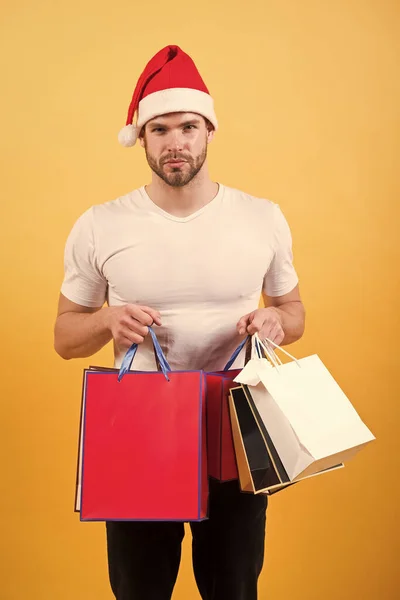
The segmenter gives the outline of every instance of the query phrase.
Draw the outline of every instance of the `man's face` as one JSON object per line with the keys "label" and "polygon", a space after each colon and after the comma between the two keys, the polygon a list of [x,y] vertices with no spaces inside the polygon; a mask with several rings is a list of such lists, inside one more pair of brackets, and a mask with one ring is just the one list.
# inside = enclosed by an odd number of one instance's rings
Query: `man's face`
{"label": "man's face", "polygon": [[207,146],[213,136],[213,131],[207,128],[206,121],[202,116],[192,113],[174,113],[157,117],[147,123],[145,127],[144,134],[140,141],[145,150],[148,163],[151,169],[166,183],[172,187],[182,187],[188,184],[198,173],[202,167],[207,157]]}

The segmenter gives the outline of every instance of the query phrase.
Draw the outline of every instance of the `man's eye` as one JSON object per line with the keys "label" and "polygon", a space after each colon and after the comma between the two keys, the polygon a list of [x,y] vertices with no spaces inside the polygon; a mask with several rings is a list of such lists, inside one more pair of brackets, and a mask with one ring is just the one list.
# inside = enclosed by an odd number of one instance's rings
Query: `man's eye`
{"label": "man's eye", "polygon": [[156,132],[158,133],[166,131],[162,128],[156,128],[152,130],[152,132]]}
{"label": "man's eye", "polygon": [[185,126],[185,129],[195,129],[197,128],[193,125],[189,125]]}

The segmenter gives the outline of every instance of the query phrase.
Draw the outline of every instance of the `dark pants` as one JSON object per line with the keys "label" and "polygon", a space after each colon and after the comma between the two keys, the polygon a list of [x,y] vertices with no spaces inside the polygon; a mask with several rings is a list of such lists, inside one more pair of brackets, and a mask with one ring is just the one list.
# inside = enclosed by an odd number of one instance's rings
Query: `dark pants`
{"label": "dark pants", "polygon": [[[222,483],[210,480],[209,519],[198,523],[191,523],[194,575],[203,600],[257,600],[257,581],[263,565],[267,496],[240,493],[238,481]],[[107,522],[107,535],[109,570],[111,586],[117,600],[170,600],[178,573],[181,556],[181,543],[184,536],[184,524],[175,522]]]}

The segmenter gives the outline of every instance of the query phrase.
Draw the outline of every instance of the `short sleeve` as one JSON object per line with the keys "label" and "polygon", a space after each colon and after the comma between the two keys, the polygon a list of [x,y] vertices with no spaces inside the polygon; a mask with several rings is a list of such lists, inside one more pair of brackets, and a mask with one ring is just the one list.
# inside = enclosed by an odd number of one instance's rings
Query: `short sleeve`
{"label": "short sleeve", "polygon": [[274,205],[274,253],[272,261],[264,278],[263,291],[267,296],[274,297],[283,295],[292,291],[298,282],[298,277],[295,269],[293,265],[292,238],[289,226],[278,204]]}
{"label": "short sleeve", "polygon": [[107,282],[99,269],[96,257],[96,248],[94,232],[93,213],[93,208],[91,208],[81,215],[74,225],[69,235],[65,246],[64,259],[64,278],[61,289],[61,293],[71,301],[86,307],[100,307],[105,303],[107,288]]}

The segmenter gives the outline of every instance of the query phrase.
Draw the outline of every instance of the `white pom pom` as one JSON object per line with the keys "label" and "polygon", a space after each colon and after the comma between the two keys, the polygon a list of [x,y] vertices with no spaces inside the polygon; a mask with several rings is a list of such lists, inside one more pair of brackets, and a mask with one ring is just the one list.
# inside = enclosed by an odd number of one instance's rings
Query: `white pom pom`
{"label": "white pom pom", "polygon": [[120,131],[118,135],[118,140],[121,145],[125,147],[130,147],[134,146],[137,140],[138,135],[137,134],[137,129],[135,125],[130,124],[123,127]]}

